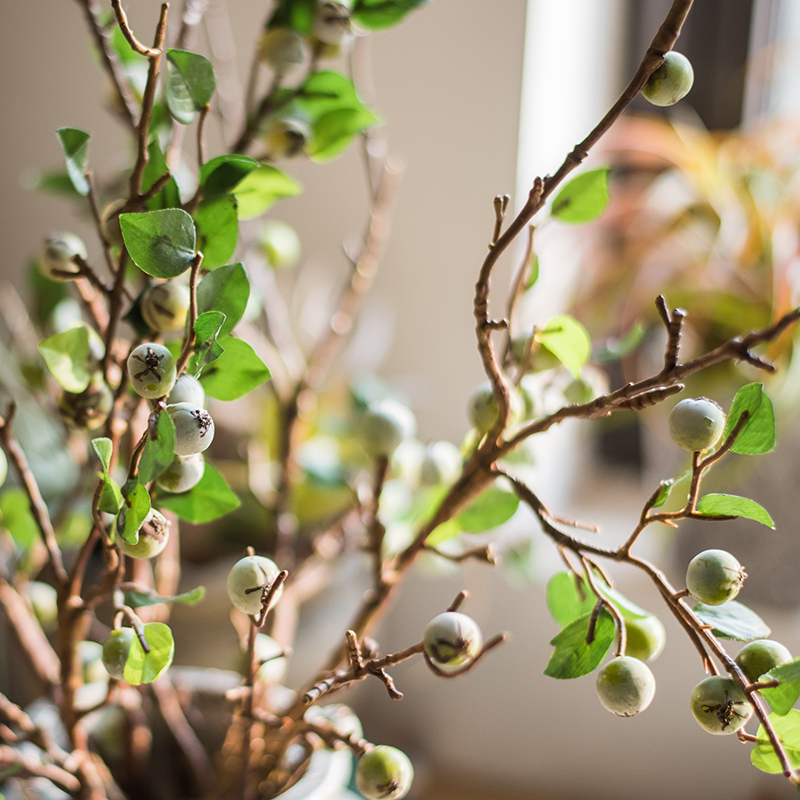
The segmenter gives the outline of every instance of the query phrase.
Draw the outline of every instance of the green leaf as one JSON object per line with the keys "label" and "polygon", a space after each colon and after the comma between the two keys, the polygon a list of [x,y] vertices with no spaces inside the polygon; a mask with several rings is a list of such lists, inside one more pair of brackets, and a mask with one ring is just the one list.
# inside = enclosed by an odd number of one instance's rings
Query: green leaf
{"label": "green leaf", "polygon": [[[769,714],[769,720],[789,760],[791,767],[796,770],[800,765],[800,711],[793,710],[784,716]],[[751,752],[751,761],[758,769],[771,774],[782,774],[784,769],[769,740],[765,728],[760,724],[756,736],[758,740],[754,748]]]}
{"label": "green leaf", "polygon": [[584,580],[571,573],[565,571],[557,573],[549,579],[546,589],[546,601],[549,611],[556,622],[563,627],[568,626],[577,619],[591,612],[597,602],[597,598],[586,585]]}
{"label": "green leaf", "polygon": [[152,622],[144,624],[144,636],[149,648],[149,652],[145,653],[137,636],[133,638],[129,655],[124,668],[124,680],[133,686],[145,683],[150,683],[158,679],[171,664],[174,656],[174,642],[172,632],[166,624],[157,622]]}
{"label": "green leaf", "polygon": [[220,331],[220,337],[229,334],[240,320],[246,308],[250,293],[250,283],[244,266],[240,263],[235,263],[218,269],[206,275],[197,287],[197,306],[200,313],[213,310],[225,313],[225,321]]}
{"label": "green leaf", "polygon": [[734,599],[723,604],[715,606],[700,604],[695,605],[693,610],[695,614],[702,623],[711,626],[715,635],[722,638],[746,642],[767,637],[770,633],[770,629],[758,615],[747,607]]}
{"label": "green leaf", "polygon": [[306,117],[312,122],[331,112],[343,109],[358,109],[367,110],[365,106],[360,99],[353,83],[342,74],[334,71],[320,71],[311,75],[300,88],[294,105],[302,116]]}
{"label": "green leaf", "polygon": [[608,586],[603,580],[596,579],[598,589],[617,609],[625,619],[643,619],[653,615],[631,601],[617,590]]}
{"label": "green leaf", "polygon": [[89,386],[91,375],[89,370],[90,342],[90,329],[84,325],[78,325],[39,343],[38,348],[49,371],[62,388],[71,393],[81,393]]}
{"label": "green leaf", "polygon": [[154,277],[172,278],[183,273],[190,267],[195,256],[196,237],[194,224],[190,215],[181,209],[166,209],[140,213],[128,213],[120,215],[120,225],[125,245],[132,260],[142,271]]}
{"label": "green leaf", "polygon": [[636,321],[622,336],[609,338],[602,347],[598,348],[592,355],[593,360],[603,362],[617,361],[636,350],[643,340],[647,332],[647,328],[641,321]]}
{"label": "green leaf", "polygon": [[190,124],[194,119],[196,112],[206,107],[209,103],[216,86],[215,74],[211,62],[202,55],[182,50],[170,49],[167,53],[166,84],[166,101],[170,114],[178,121],[184,124]]}
{"label": "green leaf", "polygon": [[199,175],[199,182],[203,189],[203,196],[206,200],[223,195],[235,189],[245,177],[258,167],[259,163],[253,159],[243,155],[235,154],[228,154],[215,157],[202,165]]}
{"label": "green leaf", "polygon": [[77,192],[66,170],[49,170],[30,174],[23,177],[24,187],[30,189],[74,200],[80,199],[82,195]]}
{"label": "green leaf", "polygon": [[0,493],[0,521],[3,527],[7,529],[15,543],[21,548],[28,548],[34,544],[39,535],[39,530],[31,511],[30,501],[24,490],[18,487],[11,487]]}
{"label": "green leaf", "polygon": [[564,222],[576,224],[586,223],[598,217],[605,209],[609,199],[608,192],[608,167],[585,172],[566,183],[553,201],[552,210],[552,216]]}
{"label": "green leaf", "polygon": [[425,541],[426,546],[437,547],[446,541],[458,536],[460,532],[459,526],[455,520],[451,519],[437,526],[428,536]]}
{"label": "green leaf", "polygon": [[56,131],[63,148],[66,160],[66,167],[69,178],[76,192],[82,196],[88,195],[90,187],[86,174],[88,165],[87,158],[88,142],[90,138],[89,134],[81,130],[63,126]]}
{"label": "green leaf", "polygon": [[354,137],[373,125],[379,122],[379,118],[366,108],[342,108],[325,113],[312,124],[312,136],[307,147],[307,151],[311,159],[318,163],[324,163],[333,159],[342,153],[350,143]]}
{"label": "green leaf", "polygon": [[728,436],[736,425],[744,410],[750,414],[731,449],[735,452],[742,454],[759,454],[770,452],[775,446],[775,422],[772,402],[766,394],[762,383],[751,383],[741,388],[735,396],[725,426],[724,437]]}
{"label": "green leaf", "polygon": [[742,517],[756,521],[774,530],[774,523],[770,515],[760,504],[750,499],[738,496],[723,494],[709,494],[701,497],[697,505],[697,512],[707,517],[722,516],[729,516]]}
{"label": "green leaf", "polygon": [[141,484],[148,484],[159,476],[170,466],[174,459],[175,435],[175,430],[173,422],[169,414],[161,412],[158,416],[154,431],[148,436],[140,462],[138,476]]}
{"label": "green leaf", "polygon": [[774,680],[780,681],[780,686],[760,690],[762,694],[776,714],[783,716],[789,713],[800,695],[800,658],[789,663],[777,666],[758,679],[763,681]]}
{"label": "green leaf", "polygon": [[537,283],[540,272],[540,264],[538,255],[531,253],[530,265],[531,264],[527,279],[525,282],[524,289],[526,291],[532,288]]}
{"label": "green leaf", "polygon": [[218,341],[219,333],[225,321],[225,315],[218,311],[208,311],[199,315],[195,322],[194,329],[196,337],[192,362],[192,372],[197,378],[206,366],[220,357],[225,350]]}
{"label": "green leaf", "polygon": [[197,249],[203,252],[203,269],[211,270],[228,263],[235,250],[238,238],[239,228],[236,197],[229,195],[223,195],[200,203],[194,214],[194,218],[197,230]]}
{"label": "green leaf", "polygon": [[278,199],[294,196],[300,193],[301,187],[296,181],[276,168],[268,165],[262,165],[248,174],[238,185],[235,193],[238,203],[239,220],[248,220],[263,215]]}
{"label": "green leaf", "polygon": [[172,494],[159,490],[157,497],[159,505],[170,510],[182,520],[198,524],[212,521],[234,510],[240,505],[240,501],[219,472],[206,461],[203,477],[195,487],[184,493]]}
{"label": "green leaf", "polygon": [[572,374],[575,378],[579,377],[580,369],[587,361],[591,352],[591,341],[587,332],[583,325],[569,315],[564,314],[552,318],[544,328],[535,330],[535,339],[559,360]]}
{"label": "green leaf", "polygon": [[246,394],[270,378],[270,371],[248,343],[240,339],[229,337],[225,339],[225,351],[210,365],[203,372],[201,382],[207,395],[220,400],[234,400]]}
{"label": "green leaf", "polygon": [[[142,193],[146,192],[169,170],[166,159],[157,139],[153,139],[148,147],[148,160],[143,174],[142,185]],[[156,210],[168,208],[177,208],[181,206],[179,189],[174,177],[171,177],[161,191],[154,197],[147,201],[146,206],[148,210]]]}
{"label": "green leaf", "polygon": [[172,596],[162,596],[154,592],[147,592],[135,590],[127,590],[125,593],[125,603],[129,606],[133,608],[147,607],[164,603],[171,603],[176,602],[185,605],[194,605],[205,597],[205,589],[202,585],[191,591]]}
{"label": "green leaf", "polygon": [[359,25],[369,30],[380,30],[394,25],[402,21],[409,12],[426,4],[430,0],[356,0],[352,7],[352,17]]}
{"label": "green leaf", "polygon": [[317,8],[317,0],[281,0],[267,23],[269,28],[280,27],[289,27],[304,35],[311,32]]}
{"label": "green leaf", "polygon": [[615,634],[615,626],[611,616],[604,608],[597,616],[594,639],[591,644],[587,643],[591,613],[584,614],[567,626],[549,642],[555,649],[543,674],[558,679],[572,679],[590,673],[602,662],[613,642]]}
{"label": "green leaf", "polygon": [[104,473],[108,474],[110,467],[110,463],[113,452],[113,444],[110,438],[103,437],[99,437],[91,440],[91,445],[102,464]]}
{"label": "green leaf", "polygon": [[123,503],[116,522],[117,531],[123,540],[131,544],[136,544],[139,538],[138,533],[141,526],[151,509],[150,497],[146,487],[136,481],[130,481],[122,488]]}
{"label": "green leaf", "polygon": [[478,495],[456,518],[459,528],[466,533],[482,533],[488,530],[495,528],[511,519],[519,506],[519,499],[516,494],[504,488],[497,486],[491,486]]}

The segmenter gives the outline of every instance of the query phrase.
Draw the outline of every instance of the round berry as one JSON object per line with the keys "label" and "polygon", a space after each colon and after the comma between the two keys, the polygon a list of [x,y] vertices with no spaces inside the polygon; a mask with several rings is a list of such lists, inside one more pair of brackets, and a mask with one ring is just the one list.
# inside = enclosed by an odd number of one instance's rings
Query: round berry
{"label": "round berry", "polygon": [[[131,558],[152,558],[160,554],[165,548],[169,540],[170,524],[166,518],[156,509],[151,509],[138,530],[138,539],[136,544],[132,544],[124,540],[121,536],[117,536],[117,543],[121,551]],[[124,526],[124,512],[120,512],[119,518]]]}
{"label": "round berry", "polygon": [[461,454],[457,446],[446,440],[430,443],[425,449],[419,469],[419,478],[421,486],[432,486],[449,483],[457,477],[462,464]]}
{"label": "round berry", "polygon": [[0,449],[0,487],[5,483],[8,473],[8,463],[6,455],[4,450]]}
{"label": "round berry", "polygon": [[41,581],[28,581],[24,586],[25,593],[33,611],[42,628],[46,631],[51,631],[55,629],[58,616],[57,590],[49,584]]}
{"label": "round berry", "polygon": [[700,602],[709,605],[718,605],[733,599],[739,592],[746,577],[744,569],[735,557],[726,551],[711,548],[696,555],[689,563],[686,574],[686,584],[691,596]]}
{"label": "round berry", "polygon": [[53,280],[60,281],[74,280],[81,268],[72,260],[74,256],[79,256],[83,259],[87,259],[87,251],[84,243],[77,235],[67,232],[52,235],[46,239],[38,260],[39,269],[45,276]]}
{"label": "round berry", "polygon": [[286,223],[276,219],[268,219],[262,225],[259,238],[259,242],[269,264],[274,270],[280,270],[292,267],[299,259],[301,251],[301,244],[299,236],[294,229]]}
{"label": "round berry", "polygon": [[642,95],[651,103],[657,106],[668,106],[673,105],[686,96],[692,87],[694,75],[692,66],[689,60],[683,55],[674,51],[666,53],[663,62],[650,77],[648,82],[642,90]]}
{"label": "round berry", "polygon": [[188,402],[201,407],[205,406],[205,392],[200,382],[192,376],[186,373],[182,373],[177,379],[167,398],[167,403],[173,405],[184,402]]}
{"label": "round berry", "polygon": [[98,681],[107,681],[108,673],[103,661],[103,647],[100,643],[89,640],[84,640],[78,643],[78,658],[81,668],[81,677],[84,684],[92,683]]}
{"label": "round berry", "polygon": [[204,474],[205,462],[202,453],[186,456],[176,456],[172,463],[156,480],[157,485],[166,491],[173,493],[185,492],[195,487],[201,480]]}
{"label": "round berry", "polygon": [[370,457],[390,457],[404,439],[413,437],[416,430],[416,421],[412,412],[404,405],[391,398],[387,398],[369,406],[359,420],[359,436],[363,448]]}
{"label": "round berry", "polygon": [[692,399],[688,398],[679,402],[671,411],[669,417],[669,431],[673,441],[681,447],[693,452],[706,450],[715,444],[722,434],[725,423],[725,415],[721,407],[714,401],[704,397]]}
{"label": "round berry", "polygon": [[731,678],[718,676],[711,676],[700,682],[694,689],[691,696],[691,710],[698,724],[709,733],[722,735],[735,733],[749,720],[753,713],[753,708],[747,700],[745,694]]}
{"label": "round berry", "polygon": [[655,694],[655,679],[650,669],[639,659],[629,656],[618,656],[605,664],[598,674],[596,681],[596,690],[601,703],[607,710],[619,716],[628,717],[635,715],[649,706]]}
{"label": "round berry", "polygon": [[59,414],[63,421],[69,426],[76,429],[89,431],[95,430],[104,424],[113,407],[113,394],[110,388],[100,380],[91,383],[82,393],[61,392],[58,398],[57,405]]}
{"label": "round berry", "polygon": [[626,639],[625,654],[643,661],[651,661],[656,659],[664,649],[666,642],[666,632],[663,624],[657,616],[653,615],[638,619],[625,620]]}
{"label": "round berry", "polygon": [[328,45],[340,45],[351,30],[350,16],[347,7],[340,3],[334,2],[325,2],[318,8],[312,30],[313,36],[319,41]]}
{"label": "round berry", "polygon": [[308,56],[308,48],[305,40],[302,35],[290,28],[274,27],[265,31],[259,41],[257,47],[259,59],[266,64],[277,74],[283,75],[300,67],[306,60]]}
{"label": "round berry", "polygon": [[[490,431],[497,420],[499,409],[498,403],[491,385],[488,381],[481,384],[473,394],[469,402],[468,411],[469,419],[473,427],[482,433],[486,433]],[[512,422],[520,416],[522,403],[518,393],[512,389],[510,394],[511,414],[510,421]]]}
{"label": "round berry", "polygon": [[368,800],[397,800],[405,796],[410,789],[414,775],[413,765],[405,753],[398,749],[387,745],[380,745],[372,748],[359,758],[356,769],[356,788]]}
{"label": "round berry", "polygon": [[473,661],[480,653],[483,643],[482,633],[478,625],[471,617],[459,612],[447,611],[434,617],[426,626],[423,637],[423,646],[426,655],[435,666],[445,670],[456,670]]}
{"label": "round berry", "polygon": [[[267,634],[257,633],[255,639],[254,646],[256,659],[259,664],[257,675],[258,679],[268,684],[279,684],[284,679],[287,667],[287,661],[283,647],[273,638]],[[241,673],[247,674],[246,653],[242,653],[241,658]]]}
{"label": "round berry", "polygon": [[146,323],[154,332],[167,332],[181,329],[185,324],[190,301],[190,292],[188,286],[182,283],[169,282],[151,285],[143,294],[140,307],[142,317]]}
{"label": "round berry", "polygon": [[148,399],[154,399],[166,396],[172,388],[176,379],[176,365],[173,356],[165,346],[151,341],[140,345],[133,350],[127,360],[127,368],[132,387],[137,394]]}
{"label": "round berry", "polygon": [[167,406],[167,411],[170,415],[175,427],[175,454],[183,456],[187,456],[202,452],[208,448],[213,440],[215,431],[213,419],[207,411],[201,407],[189,402],[183,402]]}
{"label": "round berry", "polygon": [[303,150],[312,133],[310,126],[303,120],[293,117],[284,117],[276,120],[269,125],[264,136],[264,141],[268,157],[273,160],[292,158],[300,154]]}
{"label": "round berry", "polygon": [[[259,614],[262,608],[262,596],[263,590],[269,587],[274,581],[280,571],[274,561],[266,557],[254,555],[248,555],[236,562],[229,572],[227,580],[227,591],[233,605],[243,613],[253,616]],[[283,591],[281,586],[272,600],[273,604],[279,599]]]}
{"label": "round berry", "polygon": [[102,656],[103,663],[109,675],[119,680],[124,680],[124,670],[135,634],[133,628],[122,628],[111,632],[103,643]]}
{"label": "round berry", "polygon": [[126,198],[121,198],[111,202],[105,206],[100,215],[102,234],[108,244],[113,247],[123,247],[123,239],[119,220],[120,212],[127,202]]}
{"label": "round berry", "polygon": [[736,656],[735,661],[751,683],[757,682],[761,676],[778,666],[793,661],[790,651],[782,644],[774,640],[762,639],[747,643]]}

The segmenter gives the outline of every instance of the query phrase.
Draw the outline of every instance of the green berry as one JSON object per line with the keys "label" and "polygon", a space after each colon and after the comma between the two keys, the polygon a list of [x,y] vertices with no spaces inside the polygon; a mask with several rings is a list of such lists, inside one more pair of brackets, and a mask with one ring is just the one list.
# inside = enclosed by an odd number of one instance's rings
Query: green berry
{"label": "green berry", "polygon": [[179,493],[188,491],[198,484],[204,475],[205,463],[202,453],[186,456],[176,456],[172,463],[156,480],[159,487],[171,493]]}
{"label": "green berry", "polygon": [[177,379],[167,398],[168,405],[174,405],[179,403],[188,402],[200,407],[204,407],[205,403],[205,392],[200,382],[192,376],[186,373],[182,373]]}
{"label": "green berry", "polygon": [[70,427],[80,430],[94,431],[105,423],[113,406],[113,394],[110,388],[100,380],[91,383],[84,392],[79,393],[61,392],[57,402],[58,412],[63,421]]}
{"label": "green berry", "polygon": [[164,397],[170,392],[176,380],[176,365],[173,356],[165,346],[154,342],[148,342],[140,345],[133,350],[127,360],[127,368],[132,387],[136,393],[145,398],[152,399]]}
{"label": "green berry", "polygon": [[300,67],[306,60],[308,56],[308,47],[303,36],[290,28],[274,27],[265,31],[258,42],[257,49],[259,59],[273,70],[276,74],[284,75]]}
{"label": "green berry", "polygon": [[358,421],[359,437],[363,448],[370,457],[388,457],[392,455],[402,441],[413,436],[416,430],[416,421],[412,412],[404,405],[390,398],[387,398],[369,406]]}
{"label": "green berry", "polygon": [[67,232],[52,235],[46,239],[38,260],[39,269],[45,276],[53,280],[60,281],[74,280],[79,272],[79,266],[71,259],[77,255],[84,259],[87,259],[87,251],[84,243],[77,235]]}
{"label": "green berry", "polygon": [[407,756],[399,749],[384,744],[374,747],[359,758],[356,770],[356,788],[368,800],[398,800],[406,795],[410,789],[414,775],[413,765]]}
{"label": "green berry", "polygon": [[8,463],[6,455],[4,450],[0,449],[0,487],[5,483],[8,473]]}
{"label": "green berry", "polygon": [[276,120],[269,125],[264,136],[264,141],[268,157],[272,160],[292,158],[300,154],[311,137],[312,133],[310,126],[302,119],[291,117],[284,117]]}
{"label": "green berry", "polygon": [[[256,659],[259,664],[257,675],[258,679],[269,684],[280,684],[285,676],[287,665],[284,648],[272,637],[263,633],[256,633],[254,645]],[[243,674],[247,674],[247,654],[242,652],[240,660],[240,670]]]}
{"label": "green berry", "polygon": [[681,447],[692,452],[703,451],[713,446],[721,436],[725,425],[725,415],[722,409],[716,402],[704,397],[691,399],[687,398],[678,403],[671,411],[669,417],[669,431],[673,441]]}
{"label": "green berry", "polygon": [[175,454],[185,456],[201,453],[209,447],[214,437],[215,429],[213,420],[206,410],[192,403],[183,402],[172,405],[168,405],[166,409],[170,415],[175,427]]}
{"label": "green berry", "polygon": [[[166,518],[156,509],[151,509],[138,530],[138,539],[135,545],[124,540],[121,536],[117,536],[117,543],[121,551],[131,558],[152,558],[160,554],[165,548],[169,540],[170,524]],[[118,519],[122,519],[124,525],[124,518],[121,513]]]}
{"label": "green berry", "polygon": [[643,661],[651,661],[656,659],[664,649],[666,642],[666,632],[663,624],[657,616],[653,615],[638,619],[625,620],[626,641],[625,654]]}
{"label": "green berry", "polygon": [[[475,391],[469,401],[468,410],[469,419],[472,426],[482,433],[486,433],[491,430],[497,419],[499,411],[498,403],[491,385],[488,381],[481,384]],[[510,395],[511,413],[510,422],[514,422],[522,413],[522,401],[518,393],[512,389]]]}
{"label": "green berry", "polygon": [[319,41],[328,45],[340,45],[351,31],[350,15],[347,7],[340,3],[334,2],[325,2],[318,8],[312,30],[313,36]]}
{"label": "green berry", "polygon": [[[243,613],[253,616],[259,614],[262,608],[262,591],[273,583],[280,571],[275,562],[266,557],[255,555],[248,555],[236,562],[229,572],[227,580],[227,591],[233,605]],[[281,586],[273,600],[273,604],[279,599],[283,591]]]}
{"label": "green berry", "polygon": [[121,628],[110,633],[103,644],[102,657],[104,666],[110,676],[119,680],[124,680],[124,670],[135,634],[133,628]]}
{"label": "green berry", "polygon": [[450,483],[458,476],[462,463],[462,457],[458,447],[449,441],[441,440],[429,444],[424,451],[419,470],[419,480],[421,485],[427,487]]}
{"label": "green berry", "polygon": [[28,581],[24,586],[25,593],[33,611],[42,628],[46,631],[51,631],[55,629],[58,616],[57,591],[54,587],[41,581]]}
{"label": "green berry", "polygon": [[762,639],[747,643],[736,656],[735,661],[751,683],[757,682],[761,676],[770,671],[775,667],[788,663],[793,660],[790,651],[782,644],[774,640]]}
{"label": "green berry", "polygon": [[663,62],[650,77],[649,81],[642,90],[642,95],[651,103],[658,106],[668,106],[673,105],[686,96],[692,87],[694,77],[692,65],[688,59],[683,55],[674,51],[666,53]]}
{"label": "green berry", "polygon": [[166,332],[178,330],[184,327],[190,302],[190,294],[188,286],[182,283],[169,282],[152,285],[143,293],[140,308],[142,317],[146,323],[154,332]]}
{"label": "green berry", "polygon": [[108,672],[103,661],[103,647],[100,643],[89,640],[84,640],[78,643],[78,658],[80,663],[82,680],[84,684],[107,680]]}
{"label": "green berry", "polygon": [[753,713],[753,709],[740,687],[730,678],[718,676],[711,676],[700,682],[693,691],[691,697],[691,710],[699,725],[709,733],[722,735],[735,733],[739,729],[749,720]]}
{"label": "green berry", "polygon": [[121,198],[107,204],[101,213],[101,228],[103,236],[110,246],[115,247],[123,247],[123,239],[119,220],[120,212],[127,202],[126,198]]}
{"label": "green berry", "polygon": [[628,656],[618,656],[605,664],[598,674],[596,681],[596,690],[601,703],[607,710],[619,716],[630,717],[647,708],[652,701],[655,693],[655,679],[651,671],[641,660]]}
{"label": "green berry", "polygon": [[702,552],[694,557],[688,565],[686,575],[686,584],[691,596],[700,602],[709,605],[718,605],[733,599],[739,592],[746,577],[744,569],[735,557],[726,551],[715,549],[711,549]]}
{"label": "green berry", "polygon": [[470,617],[460,612],[448,611],[434,617],[426,626],[423,637],[423,646],[426,655],[435,666],[445,670],[455,670],[463,667],[475,659],[480,652],[483,644],[483,637],[479,625]]}
{"label": "green berry", "polygon": [[276,219],[268,219],[263,223],[259,238],[259,242],[269,264],[276,271],[292,267],[299,259],[301,251],[301,244],[299,236],[294,229],[286,223]]}

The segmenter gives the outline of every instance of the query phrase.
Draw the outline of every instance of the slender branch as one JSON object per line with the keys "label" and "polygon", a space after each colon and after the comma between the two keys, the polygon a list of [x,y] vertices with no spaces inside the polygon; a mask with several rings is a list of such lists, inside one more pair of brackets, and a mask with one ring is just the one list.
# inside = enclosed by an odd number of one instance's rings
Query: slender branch
{"label": "slender branch", "polygon": [[196,286],[199,271],[203,258],[202,252],[198,252],[193,259],[191,266],[189,286],[190,292],[190,302],[187,317],[187,324],[185,337],[181,352],[176,362],[176,374],[180,375],[185,368],[193,351],[194,346],[196,339],[196,334],[194,328],[198,315]]}
{"label": "slender branch", "polygon": [[143,56],[152,59],[160,55],[160,49],[161,45],[157,45],[155,49],[149,48],[138,41],[130,28],[124,9],[122,7],[120,0],[111,0],[111,4],[116,16],[120,29],[133,50]]}

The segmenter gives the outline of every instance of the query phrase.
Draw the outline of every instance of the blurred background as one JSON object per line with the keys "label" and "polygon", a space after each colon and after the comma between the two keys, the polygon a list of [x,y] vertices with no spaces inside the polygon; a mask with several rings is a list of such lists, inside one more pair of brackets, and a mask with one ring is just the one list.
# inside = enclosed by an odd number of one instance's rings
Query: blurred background
{"label": "blurred background", "polygon": [[[387,125],[389,148],[406,163],[385,259],[342,367],[348,373],[376,372],[407,400],[418,417],[420,439],[461,441],[468,427],[466,400],[483,377],[474,342],[471,293],[493,226],[492,198],[506,192],[520,206],[535,175],[551,173],[598,120],[628,80],[670,4],[665,0],[437,0],[371,42],[375,104]],[[606,216],[585,230],[550,224],[537,241],[542,277],[523,310],[532,325],[562,310],[572,310],[596,338],[621,336],[638,321],[654,332],[642,360],[608,368],[612,383],[661,358],[652,300],[662,290],[700,320],[686,346],[712,345],[730,331],[761,324],[796,301],[797,193],[800,4],[795,0],[703,0],[697,3],[677,47],[694,63],[695,85],[687,100],[664,114],[639,102],[630,116],[589,160],[590,165],[611,164],[612,203]],[[419,767],[414,799],[615,798],[769,800],[796,796],[786,783],[758,772],[733,737],[708,737],[692,722],[688,696],[702,676],[696,652],[667,618],[668,647],[653,668],[659,688],[650,710],[630,721],[613,718],[596,701],[593,677],[561,683],[542,676],[557,627],[546,611],[543,587],[559,560],[521,513],[502,535],[526,538],[525,567],[516,574],[469,563],[454,575],[413,573],[376,637],[389,652],[417,640],[426,622],[465,587],[472,593],[467,610],[488,634],[507,629],[513,638],[458,681],[435,680],[418,659],[395,670],[404,701],[391,702],[380,685],[365,683],[347,697],[359,711],[369,739],[403,747]],[[0,5],[3,125],[0,131],[2,277],[26,294],[25,269],[47,232],[68,228],[88,235],[88,227],[66,202],[28,189],[36,171],[62,163],[55,128],[70,125],[91,132],[90,160],[98,176],[125,163],[124,134],[98,101],[106,93],[105,78],[94,66],[78,3],[33,1]],[[796,444],[790,430],[796,395],[790,347],[775,352],[789,372],[774,387],[785,434],[768,467],[737,466],[727,475],[772,512],[776,533],[739,521],[722,532],[693,528],[645,543],[676,583],[694,552],[723,544],[739,556],[751,576],[740,598],[768,619],[775,637],[800,653],[796,533]],[[548,435],[536,452],[535,486],[552,510],[601,525],[609,544],[626,538],[653,486],[683,466],[666,441],[665,409],[644,414],[644,424],[566,426]],[[293,161],[287,168],[307,189],[274,211],[301,234],[304,254],[297,294],[328,299],[345,272],[341,243],[360,234],[366,211],[359,152],[352,150],[327,166]],[[340,581],[307,608],[290,679],[304,681],[366,585],[363,564],[346,565]],[[265,16],[264,3],[230,0],[228,16],[210,12],[209,23],[241,47],[224,53],[245,81],[251,49]],[[217,620],[211,599],[202,625],[185,616],[194,633],[179,659],[204,664]],[[688,389],[726,402],[751,375],[726,370]],[[619,587],[642,607],[661,613],[656,593],[637,576],[618,574]],[[134,0],[126,5],[133,28],[148,41],[159,3]],[[493,279],[495,314],[500,316],[518,251],[501,263]]]}

